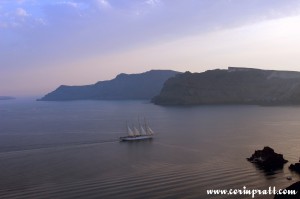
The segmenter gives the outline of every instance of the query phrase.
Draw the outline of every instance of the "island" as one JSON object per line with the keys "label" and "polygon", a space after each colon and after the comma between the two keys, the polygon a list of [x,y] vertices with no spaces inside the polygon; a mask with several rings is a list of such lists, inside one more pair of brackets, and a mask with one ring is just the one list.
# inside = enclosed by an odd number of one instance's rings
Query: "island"
{"label": "island", "polygon": [[250,68],[241,68],[229,67],[228,69],[220,70],[222,69],[211,70],[201,73],[196,73],[186,72],[171,78],[166,81],[159,95],[158,95],[152,99],[152,103],[159,105],[187,105],[232,104],[263,105],[289,105],[300,104],[300,72],[288,71],[265,70]]}
{"label": "island", "polygon": [[120,74],[115,78],[111,80],[105,81],[100,81],[95,84],[91,85],[79,86],[69,86],[63,85],[58,87],[57,89],[41,98],[40,101],[57,101],[80,100],[141,100],[145,99],[149,100],[159,93],[165,81],[171,77],[172,77],[180,73],[175,71],[169,70],[152,70],[147,72],[138,74]]}
{"label": "island", "polygon": [[0,96],[0,100],[12,100],[16,98],[9,96]]}

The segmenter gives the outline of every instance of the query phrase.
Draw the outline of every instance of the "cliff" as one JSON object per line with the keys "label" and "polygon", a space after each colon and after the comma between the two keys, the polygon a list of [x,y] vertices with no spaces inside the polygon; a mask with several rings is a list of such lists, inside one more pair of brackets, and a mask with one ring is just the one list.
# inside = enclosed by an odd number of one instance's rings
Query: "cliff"
{"label": "cliff", "polygon": [[120,74],[115,78],[111,80],[98,82],[92,85],[78,86],[67,86],[63,85],[59,87],[54,91],[46,95],[38,100],[45,101],[56,101],[79,100],[115,100],[138,99],[150,99],[159,93],[162,87],[164,82],[169,78],[176,75],[179,72],[168,70],[152,70],[147,72],[139,74]]}
{"label": "cliff", "polygon": [[151,100],[156,104],[163,105],[191,105],[214,104],[246,104],[269,105],[292,104],[300,104],[300,72],[284,71],[264,70],[248,68],[235,68],[231,67],[226,70],[211,70],[201,73],[193,73],[187,72],[176,76],[166,81],[162,89],[160,94]]}
{"label": "cliff", "polygon": [[276,194],[274,197],[274,199],[299,199],[300,197],[300,181],[296,182],[289,186],[285,188],[280,188],[283,190],[281,191],[286,190],[287,190],[287,192],[293,193],[297,193],[295,195],[289,194],[290,195],[286,194]]}

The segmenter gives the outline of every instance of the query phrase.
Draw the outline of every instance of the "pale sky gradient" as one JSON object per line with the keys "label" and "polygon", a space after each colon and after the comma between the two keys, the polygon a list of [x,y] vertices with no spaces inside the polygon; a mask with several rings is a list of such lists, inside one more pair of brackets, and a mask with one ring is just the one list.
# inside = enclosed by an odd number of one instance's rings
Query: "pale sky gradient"
{"label": "pale sky gradient", "polygon": [[265,69],[288,70],[300,71],[300,0],[294,0],[129,0],[0,0],[0,95],[23,96],[42,96],[62,84],[67,85],[75,85],[92,84],[98,81],[114,78],[118,73],[138,73],[153,69],[169,69],[181,71],[201,72],[210,69],[225,68],[229,66],[246,67],[253,67]]}

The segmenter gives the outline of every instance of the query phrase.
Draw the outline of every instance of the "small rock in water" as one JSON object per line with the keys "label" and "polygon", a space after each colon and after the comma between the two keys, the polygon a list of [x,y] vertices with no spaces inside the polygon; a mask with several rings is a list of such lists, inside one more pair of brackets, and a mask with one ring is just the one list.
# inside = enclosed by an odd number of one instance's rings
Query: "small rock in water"
{"label": "small rock in water", "polygon": [[289,167],[289,169],[298,173],[300,173],[300,163],[294,163],[296,164],[291,164]]}
{"label": "small rock in water", "polygon": [[284,159],[282,154],[278,154],[274,152],[274,150],[270,147],[267,146],[262,149],[264,150],[256,150],[254,154],[249,158],[247,158],[247,160],[267,170],[273,170],[283,168],[283,165],[288,162],[288,161]]}

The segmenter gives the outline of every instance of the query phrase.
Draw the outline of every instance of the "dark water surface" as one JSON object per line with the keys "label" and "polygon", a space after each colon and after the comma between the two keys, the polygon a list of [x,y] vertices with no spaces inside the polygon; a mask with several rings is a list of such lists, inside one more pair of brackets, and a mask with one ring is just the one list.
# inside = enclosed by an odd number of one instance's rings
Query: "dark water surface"
{"label": "dark water surface", "polygon": [[[85,101],[63,102],[38,102],[30,100],[16,100],[12,101],[0,101],[0,198],[227,198],[252,198],[248,196],[207,196],[206,189],[240,189],[244,186],[250,189],[264,189],[274,185],[278,188],[283,188],[298,180],[300,176],[288,170],[289,164],[298,161],[300,154],[300,107],[221,106],[175,107],[166,107],[156,106],[145,101]],[[258,169],[246,160],[256,149],[261,149],[267,145],[272,147],[277,152],[282,153],[289,162],[283,169],[270,174]],[[137,117],[146,117],[151,127],[157,134],[154,140],[131,143],[122,143],[118,141],[119,137],[125,135],[125,127],[126,121],[137,124]],[[286,176],[293,176],[293,181],[287,181]]]}

